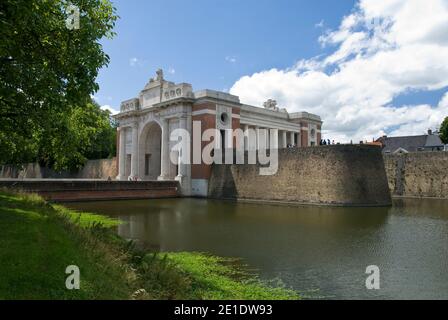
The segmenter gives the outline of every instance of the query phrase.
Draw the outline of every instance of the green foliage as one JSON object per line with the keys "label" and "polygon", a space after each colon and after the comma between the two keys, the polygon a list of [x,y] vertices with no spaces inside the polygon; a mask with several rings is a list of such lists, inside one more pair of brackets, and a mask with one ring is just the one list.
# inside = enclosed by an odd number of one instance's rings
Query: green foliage
{"label": "green foliage", "polygon": [[[110,228],[117,225],[118,221],[102,216],[76,212],[59,205],[51,205],[37,195],[16,193],[0,190],[0,289],[0,299],[175,299],[265,299],[272,300],[300,298],[297,293],[280,285],[264,283],[236,266],[235,260],[188,252],[162,254],[148,253],[136,250],[131,243],[117,236]],[[81,273],[81,289],[70,291],[65,288],[65,268],[73,264],[79,266]]]}
{"label": "green foliage", "polygon": [[[99,89],[95,81],[99,70],[108,64],[109,58],[98,41],[104,37],[114,37],[113,29],[116,19],[115,10],[109,0],[71,0],[70,3],[79,7],[81,13],[79,30],[69,30],[66,26],[68,0],[2,0],[0,4],[0,74],[0,151],[0,164],[21,164],[39,159],[52,164],[58,169],[73,168],[80,166],[92,150],[82,150],[84,142],[78,139],[77,133],[69,130],[76,125],[70,122],[81,117],[78,113],[88,109],[91,102],[90,96]],[[86,129],[86,121],[77,125]],[[101,149],[100,154],[106,152]]]}
{"label": "green foliage", "polygon": [[64,115],[59,113],[54,117],[53,124],[44,130],[38,130],[39,135],[38,138],[41,142],[38,150],[37,157],[41,165],[52,167],[58,170],[67,170],[79,168],[84,164],[87,159],[98,159],[111,157],[115,155],[116,151],[116,128],[111,121],[109,112],[101,109],[99,105],[94,102],[90,102],[82,107],[76,106],[71,109],[69,113]]}
{"label": "green foliage", "polygon": [[[97,108],[93,108],[92,112],[97,121],[92,124],[95,129],[90,138],[90,144],[87,149],[85,153],[86,159],[101,159],[114,157],[116,153],[117,125],[114,119],[112,119],[109,111],[105,110],[101,110],[98,105]],[[81,110],[80,116],[82,116],[84,110]]]}
{"label": "green foliage", "polygon": [[446,117],[442,123],[440,129],[440,137],[442,141],[444,144],[448,144],[448,117]]}

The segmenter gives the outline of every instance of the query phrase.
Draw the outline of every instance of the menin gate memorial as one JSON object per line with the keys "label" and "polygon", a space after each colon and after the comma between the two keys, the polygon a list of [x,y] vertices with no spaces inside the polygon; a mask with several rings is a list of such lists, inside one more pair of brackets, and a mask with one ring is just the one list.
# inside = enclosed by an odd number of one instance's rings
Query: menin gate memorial
{"label": "menin gate memorial", "polygon": [[321,138],[321,130],[322,122],[320,117],[306,112],[289,113],[284,109],[278,107],[276,101],[271,99],[266,101],[263,107],[242,104],[237,96],[208,89],[194,92],[192,86],[187,83],[176,84],[164,79],[163,70],[158,70],[155,78],[150,79],[138,96],[122,103],[120,113],[115,117],[119,124],[118,162],[119,172],[117,180],[177,180],[181,183],[182,194],[186,196],[207,196],[212,169],[211,165],[205,163],[195,164],[175,164],[171,159],[180,156],[173,151],[176,142],[170,141],[170,136],[173,131],[179,128],[187,130],[193,138],[193,122],[200,122],[201,135],[208,129],[216,129],[224,135],[226,129],[241,129],[246,132],[251,129],[258,133],[254,139],[244,139],[242,149],[247,150],[257,150],[262,143],[269,148],[270,139],[261,129],[268,129],[275,137],[279,149],[285,149],[289,146],[305,147],[317,145]]}

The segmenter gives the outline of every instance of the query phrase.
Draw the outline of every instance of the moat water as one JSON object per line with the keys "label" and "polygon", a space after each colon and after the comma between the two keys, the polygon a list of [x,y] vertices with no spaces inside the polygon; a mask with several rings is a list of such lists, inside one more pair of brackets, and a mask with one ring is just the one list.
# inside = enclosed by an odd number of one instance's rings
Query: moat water
{"label": "moat water", "polygon": [[[160,200],[95,202],[68,204],[73,208],[107,215],[125,221],[116,231],[121,236],[158,251],[199,251],[221,256],[240,258],[266,280],[279,279],[286,285],[312,298],[341,299],[448,299],[448,201],[438,200],[395,200],[392,208],[341,208],[304,206],[295,207],[190,199],[166,199]],[[380,290],[367,290],[365,284],[367,276],[366,269],[370,264],[380,267]]]}

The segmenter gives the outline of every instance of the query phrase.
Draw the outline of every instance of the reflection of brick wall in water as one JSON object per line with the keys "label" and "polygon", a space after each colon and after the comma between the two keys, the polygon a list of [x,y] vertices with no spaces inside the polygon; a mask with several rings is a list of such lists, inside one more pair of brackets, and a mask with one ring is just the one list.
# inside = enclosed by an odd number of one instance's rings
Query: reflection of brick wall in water
{"label": "reflection of brick wall in water", "polygon": [[65,171],[61,172],[56,172],[48,168],[42,167],[34,163],[25,165],[24,169],[20,170],[10,166],[4,166],[1,171],[0,178],[18,178],[39,179],[54,178],[89,179],[108,179],[108,177],[115,179],[118,174],[116,157],[111,159],[89,160],[81,170],[72,172]]}
{"label": "reflection of brick wall in water", "polygon": [[448,199],[448,152],[418,152],[414,153],[390,155],[384,155],[384,159],[390,190],[394,196],[415,197],[431,197]]}
{"label": "reflection of brick wall in water", "polygon": [[391,205],[391,199],[381,151],[377,146],[335,145],[293,149],[279,150],[279,168],[277,174],[273,176],[259,176],[259,165],[214,165],[209,186],[209,195],[214,198],[248,199],[338,205]]}

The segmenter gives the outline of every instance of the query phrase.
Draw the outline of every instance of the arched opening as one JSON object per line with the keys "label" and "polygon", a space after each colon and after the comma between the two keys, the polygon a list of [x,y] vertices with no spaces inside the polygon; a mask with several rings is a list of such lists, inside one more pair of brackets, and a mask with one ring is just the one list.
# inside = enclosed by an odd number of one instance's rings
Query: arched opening
{"label": "arched opening", "polygon": [[157,180],[161,173],[161,144],[162,130],[158,123],[152,122],[145,126],[141,134],[139,141],[139,175],[142,180]]}

